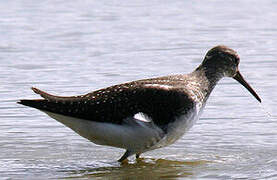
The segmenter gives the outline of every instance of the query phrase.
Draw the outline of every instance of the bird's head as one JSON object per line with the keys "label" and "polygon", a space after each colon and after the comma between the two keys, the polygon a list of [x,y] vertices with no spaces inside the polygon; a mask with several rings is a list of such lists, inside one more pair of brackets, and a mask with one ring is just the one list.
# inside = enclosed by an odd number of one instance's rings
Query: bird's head
{"label": "bird's head", "polygon": [[207,72],[220,74],[221,76],[226,77],[231,77],[238,81],[241,84],[260,102],[261,102],[261,100],[254,90],[251,87],[244,79],[242,75],[240,74],[238,66],[240,61],[240,59],[236,51],[223,45],[220,45],[215,47],[208,51],[201,65],[203,67],[207,70]]}
{"label": "bird's head", "polygon": [[211,71],[215,71],[218,73],[222,73],[223,76],[228,77],[234,77],[236,74],[238,70],[238,65],[240,61],[240,59],[236,51],[234,51],[234,50],[222,45],[218,45],[220,46],[217,46],[208,51],[205,57],[203,63],[202,61],[202,66],[203,66],[209,70]]}

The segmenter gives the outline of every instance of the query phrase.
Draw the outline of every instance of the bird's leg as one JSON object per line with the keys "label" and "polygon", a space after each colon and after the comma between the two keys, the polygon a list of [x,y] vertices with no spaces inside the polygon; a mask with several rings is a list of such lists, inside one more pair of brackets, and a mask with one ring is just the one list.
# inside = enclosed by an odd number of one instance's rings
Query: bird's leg
{"label": "bird's leg", "polygon": [[140,153],[137,153],[136,155],[136,159],[138,159],[140,155]]}
{"label": "bird's leg", "polygon": [[128,150],[126,150],[126,151],[123,155],[118,161],[118,162],[122,162],[126,159],[131,155],[132,155],[132,152]]}

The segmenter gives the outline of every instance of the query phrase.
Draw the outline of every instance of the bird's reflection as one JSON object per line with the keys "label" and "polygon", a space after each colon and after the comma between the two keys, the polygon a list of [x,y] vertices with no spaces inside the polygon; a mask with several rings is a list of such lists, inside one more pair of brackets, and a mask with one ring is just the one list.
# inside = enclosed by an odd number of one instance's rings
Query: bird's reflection
{"label": "bird's reflection", "polygon": [[66,178],[98,178],[102,177],[114,179],[114,178],[119,179],[147,179],[151,176],[151,179],[167,178],[171,179],[175,179],[183,177],[193,176],[201,166],[203,166],[211,161],[200,160],[192,161],[182,161],[162,159],[143,158],[139,158],[139,159],[127,162],[121,163],[116,162],[108,163],[106,162],[98,164],[96,168],[93,164],[94,168],[89,168],[89,165],[82,169],[78,170],[70,170],[70,175]]}

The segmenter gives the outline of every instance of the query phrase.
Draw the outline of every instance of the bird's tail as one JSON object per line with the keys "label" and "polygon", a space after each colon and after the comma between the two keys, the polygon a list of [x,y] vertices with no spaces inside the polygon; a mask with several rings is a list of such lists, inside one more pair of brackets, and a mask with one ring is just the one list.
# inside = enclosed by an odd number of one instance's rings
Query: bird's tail
{"label": "bird's tail", "polygon": [[43,99],[23,99],[17,102],[18,103],[27,106],[35,108],[43,111],[47,111],[52,112],[64,114],[66,113],[66,109],[68,111],[70,111],[76,108],[75,102],[82,102],[82,96],[76,96],[68,97],[58,96],[52,95],[36,88],[32,87],[32,90],[36,93],[40,95]]}
{"label": "bird's tail", "polygon": [[27,106],[42,110],[51,110],[53,106],[53,102],[61,102],[62,98],[62,97],[55,96],[47,93],[43,91],[33,87],[31,88],[36,94],[40,94],[39,95],[44,98],[42,99],[23,99],[17,102],[18,103]]}
{"label": "bird's tail", "polygon": [[31,107],[39,109],[43,109],[43,107],[46,103],[47,100],[43,99],[33,99],[31,100],[23,99],[19,101],[16,103]]}
{"label": "bird's tail", "polygon": [[[42,99],[23,99],[18,102],[17,103],[38,109],[44,112],[49,112],[63,115],[68,116],[75,117],[83,119],[90,119],[97,116],[98,115],[94,114],[95,110],[95,106],[91,105],[91,103],[88,103],[87,98],[86,100],[86,95],[82,96],[67,96],[69,97],[62,96],[58,96],[52,95],[36,88],[32,88],[33,91],[43,97]],[[98,107],[97,111],[99,111],[101,107]]]}

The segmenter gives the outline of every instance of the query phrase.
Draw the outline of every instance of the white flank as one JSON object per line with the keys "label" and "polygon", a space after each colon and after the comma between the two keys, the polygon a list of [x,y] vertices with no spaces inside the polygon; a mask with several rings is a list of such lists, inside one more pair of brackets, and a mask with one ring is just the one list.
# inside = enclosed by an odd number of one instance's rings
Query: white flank
{"label": "white flank", "polygon": [[151,118],[149,117],[145,114],[141,112],[137,113],[134,115],[135,120],[136,119],[144,122],[151,122]]}

